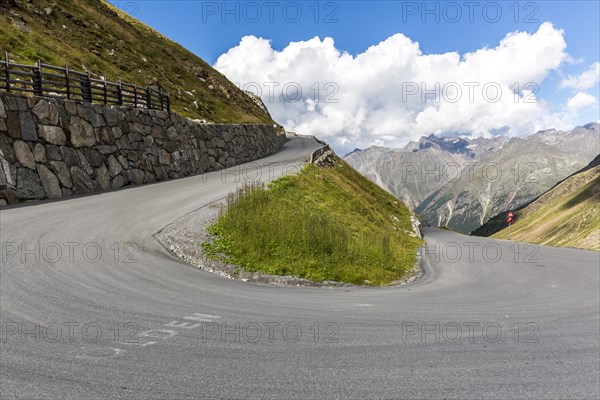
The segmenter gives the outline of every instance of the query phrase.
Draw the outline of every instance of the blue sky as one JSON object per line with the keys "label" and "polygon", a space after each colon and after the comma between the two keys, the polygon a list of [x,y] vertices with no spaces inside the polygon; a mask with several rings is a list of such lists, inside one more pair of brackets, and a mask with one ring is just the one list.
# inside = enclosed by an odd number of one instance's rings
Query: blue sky
{"label": "blue sky", "polygon": [[[241,38],[250,35],[270,40],[273,51],[283,51],[291,42],[306,41],[316,36],[321,38],[330,37],[335,41],[335,48],[355,56],[400,32],[418,44],[422,53],[439,54],[456,51],[461,55],[484,48],[494,48],[509,32],[520,31],[535,33],[543,22],[550,21],[556,29],[562,29],[567,53],[571,58],[545,75],[536,96],[547,104],[550,110],[558,113],[574,94],[576,89],[561,87],[560,83],[569,75],[578,76],[600,59],[599,1],[499,1],[495,2],[481,1],[319,1],[176,1],[147,0],[143,1],[110,1],[190,50],[213,65],[222,54],[239,45]],[[583,123],[598,119],[598,106],[581,109],[572,122]],[[598,84],[584,90],[598,99]]]}
{"label": "blue sky", "polygon": [[[471,1],[345,1],[200,1],[143,0],[139,1],[111,1],[173,40],[181,44],[213,65],[217,57],[238,43],[243,36],[254,35],[272,39],[274,48],[282,48],[290,42],[304,40],[317,36],[334,38],[338,48],[356,54],[396,33],[402,33],[420,43],[424,52],[435,53],[450,51],[468,52],[484,46],[493,46],[508,32],[516,30],[535,30],[541,22],[550,21],[567,32],[569,52],[575,58],[583,57],[590,61],[599,59],[599,28],[600,2],[596,0],[582,1]],[[496,4],[500,6],[501,16],[496,17]],[[296,22],[295,11],[300,9],[301,15]],[[473,22],[470,21],[469,9],[473,10]],[[457,8],[463,14],[457,19]],[[427,15],[427,8],[435,12]],[[261,17],[254,12],[261,9]]]}

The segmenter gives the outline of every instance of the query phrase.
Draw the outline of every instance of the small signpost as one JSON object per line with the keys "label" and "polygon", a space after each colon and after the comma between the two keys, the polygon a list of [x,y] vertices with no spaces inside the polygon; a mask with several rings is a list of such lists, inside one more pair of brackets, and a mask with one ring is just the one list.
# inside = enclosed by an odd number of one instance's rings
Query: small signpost
{"label": "small signpost", "polygon": [[512,211],[511,210],[508,214],[507,223],[508,221],[508,240],[510,240],[510,228],[511,224],[513,221],[513,217],[514,215]]}

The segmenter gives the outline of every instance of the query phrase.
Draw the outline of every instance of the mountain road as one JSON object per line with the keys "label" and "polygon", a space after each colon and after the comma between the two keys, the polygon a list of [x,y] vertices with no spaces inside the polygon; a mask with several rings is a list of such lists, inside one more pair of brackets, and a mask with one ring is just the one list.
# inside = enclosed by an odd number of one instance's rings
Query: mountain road
{"label": "mountain road", "polygon": [[600,398],[600,252],[546,247],[468,236],[433,228],[422,229],[427,246],[420,250],[424,276],[409,284],[396,287],[307,288],[256,284],[226,278],[183,264],[162,247],[152,235],[173,221],[225,197],[248,179],[271,180],[298,169],[321,144],[310,138],[292,137],[279,152],[260,160],[223,171],[95,195],[12,206],[0,211],[1,270],[0,275],[0,398],[5,399],[102,399],[106,398],[183,399],[224,398],[310,399],[449,398],[495,399]]}

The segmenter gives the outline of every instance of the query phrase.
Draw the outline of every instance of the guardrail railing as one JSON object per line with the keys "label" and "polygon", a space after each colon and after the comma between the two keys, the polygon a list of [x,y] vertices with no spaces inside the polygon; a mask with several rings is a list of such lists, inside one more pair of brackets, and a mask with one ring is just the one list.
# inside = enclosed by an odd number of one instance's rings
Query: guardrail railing
{"label": "guardrail railing", "polygon": [[95,79],[88,73],[71,70],[68,66],[61,67],[45,64],[39,61],[34,65],[27,65],[10,62],[8,52],[6,52],[4,62],[0,64],[0,75],[4,84],[0,84],[0,89],[10,93],[31,93],[37,96],[74,100],[92,103],[99,103],[107,105],[130,106],[141,108],[164,110],[170,112],[171,108],[170,94],[163,92],[162,87],[155,88],[151,85],[145,87],[119,81],[111,82],[105,79]]}
{"label": "guardrail railing", "polygon": [[325,145],[325,146],[315,151],[311,154],[310,161],[311,164],[315,162],[320,156],[327,152],[331,150],[329,146],[330,145]]}

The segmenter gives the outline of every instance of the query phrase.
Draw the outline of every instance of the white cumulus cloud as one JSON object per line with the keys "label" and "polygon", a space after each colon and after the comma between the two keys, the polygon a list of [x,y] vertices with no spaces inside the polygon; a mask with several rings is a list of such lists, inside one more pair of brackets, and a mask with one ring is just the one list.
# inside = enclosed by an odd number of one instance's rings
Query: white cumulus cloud
{"label": "white cumulus cloud", "polygon": [[596,106],[598,103],[597,99],[593,96],[589,94],[582,92],[578,92],[572,97],[568,100],[567,104],[567,108],[572,111],[576,111],[582,109]]}
{"label": "white cumulus cloud", "polygon": [[327,140],[340,152],[374,145],[403,146],[407,141],[432,133],[470,133],[480,136],[487,136],[499,131],[515,135],[529,133],[537,129],[567,127],[566,122],[550,112],[547,104],[537,98],[536,94],[542,81],[569,59],[562,30],[544,22],[535,33],[515,32],[507,34],[496,47],[479,49],[462,55],[456,52],[437,54],[423,54],[418,43],[401,34],[396,34],[355,56],[336,49],[333,38],[318,38],[292,43],[280,51],[274,50],[268,40],[251,36],[244,37],[239,44],[219,57],[214,67],[235,83],[260,95],[275,119],[288,129],[305,134],[313,134]]}
{"label": "white cumulus cloud", "polygon": [[559,85],[562,88],[571,88],[581,90],[585,90],[594,87],[600,80],[600,62],[596,62],[590,66],[590,68],[579,75],[575,76],[571,75],[561,81]]}

